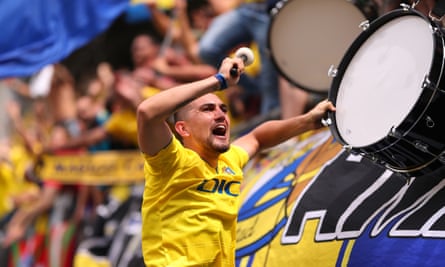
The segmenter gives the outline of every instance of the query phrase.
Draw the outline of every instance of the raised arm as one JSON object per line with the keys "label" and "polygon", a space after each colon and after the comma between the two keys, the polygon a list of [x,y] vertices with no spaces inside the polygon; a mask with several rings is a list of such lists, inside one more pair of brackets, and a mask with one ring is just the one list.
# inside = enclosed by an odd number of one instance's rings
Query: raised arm
{"label": "raised arm", "polygon": [[244,148],[248,153],[251,156],[262,150],[279,144],[293,137],[295,137],[307,131],[317,129],[322,127],[321,120],[326,114],[329,111],[335,111],[335,108],[330,101],[324,100],[317,104],[313,109],[306,113],[292,118],[281,120],[273,120],[265,122],[257,127],[247,134],[237,139],[232,143]]}
{"label": "raised arm", "polygon": [[[143,101],[138,107],[137,111],[138,133],[138,140],[141,151],[149,155],[156,155],[160,150],[168,145],[172,137],[172,133],[166,121],[173,113],[196,98],[211,92],[222,89],[222,83],[215,75],[210,77],[194,82],[174,87],[163,91]],[[222,63],[219,72],[225,79],[227,86],[233,85],[237,83],[241,74],[244,69],[244,62],[239,58],[226,58]],[[229,74],[231,69],[234,65],[238,66],[238,75],[232,76]]]}

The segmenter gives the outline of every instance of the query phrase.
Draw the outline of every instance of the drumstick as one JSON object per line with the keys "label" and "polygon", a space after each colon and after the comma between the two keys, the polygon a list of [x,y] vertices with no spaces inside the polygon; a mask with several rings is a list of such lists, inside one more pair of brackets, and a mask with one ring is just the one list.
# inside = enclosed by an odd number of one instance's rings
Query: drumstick
{"label": "drumstick", "polygon": [[[235,57],[240,58],[242,59],[246,67],[252,64],[254,60],[254,55],[251,49],[250,49],[246,47],[240,47],[235,53]],[[230,71],[230,75],[232,76],[236,76],[238,73],[238,66],[234,65]]]}

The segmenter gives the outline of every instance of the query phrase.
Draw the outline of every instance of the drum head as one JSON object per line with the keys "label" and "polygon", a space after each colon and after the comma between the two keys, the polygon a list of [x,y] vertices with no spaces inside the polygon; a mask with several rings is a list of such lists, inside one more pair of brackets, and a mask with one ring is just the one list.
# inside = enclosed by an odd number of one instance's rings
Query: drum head
{"label": "drum head", "polygon": [[269,29],[269,45],[273,62],[284,77],[293,84],[303,89],[318,93],[328,93],[332,80],[328,75],[328,71],[331,65],[337,66],[349,46],[361,31],[359,27],[360,23],[366,20],[362,12],[353,4],[345,0],[294,0],[278,2]]}
{"label": "drum head", "polygon": [[[359,37],[360,43],[355,51],[348,51],[339,69],[336,79],[341,79],[338,88],[334,88],[335,81],[331,90],[336,97],[333,101],[336,107],[335,118],[335,124],[342,141],[353,147],[364,147],[375,143],[387,136],[393,128],[399,126],[416,104],[423,90],[422,85],[425,77],[429,73],[433,59],[435,44],[430,22],[420,15],[403,15],[390,20],[371,33],[365,32]],[[362,36],[366,36],[365,42],[361,43]],[[349,63],[344,61],[350,59]]]}

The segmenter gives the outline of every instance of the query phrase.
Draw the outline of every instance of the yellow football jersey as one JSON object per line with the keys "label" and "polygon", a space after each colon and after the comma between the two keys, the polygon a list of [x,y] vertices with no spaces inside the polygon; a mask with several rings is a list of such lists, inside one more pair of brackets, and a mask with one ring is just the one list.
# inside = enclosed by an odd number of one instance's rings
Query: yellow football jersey
{"label": "yellow football jersey", "polygon": [[155,156],[143,155],[145,159],[144,175],[146,180],[142,208],[142,247],[146,266],[221,266],[230,267],[234,266],[235,240],[240,185],[243,176],[242,169],[248,160],[248,153],[241,148],[232,145],[228,151],[220,156],[217,169],[212,168],[193,151],[183,147],[177,139],[173,138],[172,142]]}

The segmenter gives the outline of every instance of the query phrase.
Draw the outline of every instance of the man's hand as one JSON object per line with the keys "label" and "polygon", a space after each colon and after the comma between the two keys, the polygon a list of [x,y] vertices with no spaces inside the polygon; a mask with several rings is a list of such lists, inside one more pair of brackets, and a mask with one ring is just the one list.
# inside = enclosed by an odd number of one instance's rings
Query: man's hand
{"label": "man's hand", "polygon": [[322,119],[326,117],[328,111],[335,112],[335,108],[333,104],[333,103],[328,100],[324,100],[320,102],[319,102],[315,107],[308,112],[309,117],[312,124],[313,129],[317,129],[322,127],[324,126],[322,123]]}

